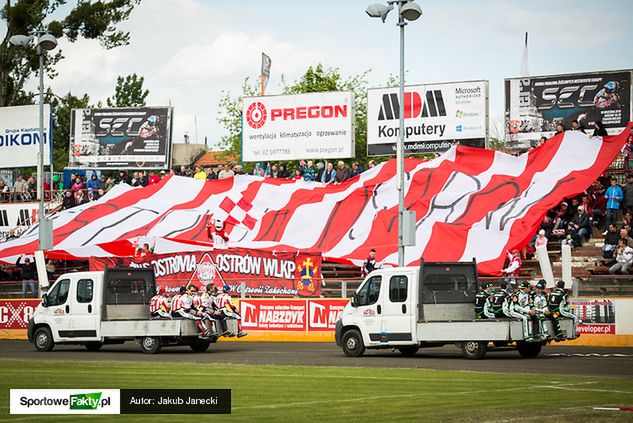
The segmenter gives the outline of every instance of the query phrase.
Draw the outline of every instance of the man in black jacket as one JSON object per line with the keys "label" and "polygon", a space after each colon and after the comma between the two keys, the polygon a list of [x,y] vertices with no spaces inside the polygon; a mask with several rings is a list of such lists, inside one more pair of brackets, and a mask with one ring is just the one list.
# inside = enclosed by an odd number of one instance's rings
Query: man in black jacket
{"label": "man in black jacket", "polygon": [[37,297],[36,285],[37,272],[35,263],[31,262],[30,258],[26,257],[24,259],[24,263],[22,264],[20,263],[23,255],[16,260],[16,266],[21,269],[22,277],[22,297],[25,298],[27,297],[27,288],[29,288],[32,297]]}
{"label": "man in black jacket", "polygon": [[572,219],[570,223],[570,230],[575,246],[578,247],[582,246],[584,236],[590,233],[591,228],[589,219],[588,215],[585,211],[583,206],[579,206],[576,213]]}

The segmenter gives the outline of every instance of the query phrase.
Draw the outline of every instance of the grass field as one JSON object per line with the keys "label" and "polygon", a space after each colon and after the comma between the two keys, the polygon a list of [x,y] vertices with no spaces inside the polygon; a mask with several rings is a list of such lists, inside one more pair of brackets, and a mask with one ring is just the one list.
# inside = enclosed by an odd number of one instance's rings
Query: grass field
{"label": "grass field", "polygon": [[[32,361],[0,360],[0,421],[112,421],[113,416],[9,416],[8,389],[14,388],[232,388],[232,416],[213,415],[203,418],[215,421],[381,421],[444,421],[502,422],[509,421],[633,421],[633,412],[593,411],[591,407],[601,405],[633,405],[633,381],[629,379],[530,374],[511,374],[415,369],[285,366],[268,366],[165,363]],[[141,416],[119,416],[117,420],[134,421],[170,421],[199,420],[199,416]]]}

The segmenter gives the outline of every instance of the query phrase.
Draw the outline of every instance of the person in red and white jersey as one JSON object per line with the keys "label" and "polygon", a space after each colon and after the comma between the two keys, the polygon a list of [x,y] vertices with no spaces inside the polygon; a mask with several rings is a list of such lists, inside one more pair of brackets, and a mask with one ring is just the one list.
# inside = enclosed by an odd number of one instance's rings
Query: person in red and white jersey
{"label": "person in red and white jersey", "polygon": [[224,335],[224,332],[220,333],[219,329],[219,325],[214,322],[224,319],[223,315],[217,308],[215,304],[215,296],[218,289],[212,284],[207,284],[204,291],[199,295],[200,303],[199,309],[202,313],[202,317],[208,322],[207,326],[214,329],[215,335],[219,336]]}
{"label": "person in red and white jersey", "polygon": [[180,317],[196,321],[196,324],[201,331],[200,336],[205,337],[209,336],[210,332],[202,320],[202,317],[198,316],[196,311],[193,308],[193,302],[191,292],[184,285],[180,289],[180,295],[172,301],[172,317],[176,318]]}
{"label": "person in red and white jersey", "polygon": [[514,250],[508,252],[508,256],[509,262],[508,267],[502,269],[502,273],[506,274],[506,281],[508,281],[513,291],[515,290],[516,286],[516,279],[519,275],[522,266],[522,262],[518,250],[514,249]]}
{"label": "person in red and white jersey", "polygon": [[227,249],[228,245],[229,237],[225,230],[225,226],[223,221],[219,219],[215,219],[214,225],[207,225],[207,232],[208,238],[212,240],[214,249]]}
{"label": "person in red and white jersey", "polygon": [[[237,318],[238,331],[237,338],[245,337],[248,333],[242,332],[241,325],[241,317],[237,308],[232,302],[231,295],[227,292],[230,292],[231,288],[229,285],[225,284],[222,288],[222,292],[218,294],[215,298],[215,302],[216,306],[225,318]],[[226,332],[226,324],[227,323],[223,322],[223,328]]]}
{"label": "person in red and white jersey", "polygon": [[150,313],[152,318],[167,318],[171,319],[170,306],[165,291],[161,291],[160,287],[157,287],[157,291],[155,295],[150,299],[149,305]]}

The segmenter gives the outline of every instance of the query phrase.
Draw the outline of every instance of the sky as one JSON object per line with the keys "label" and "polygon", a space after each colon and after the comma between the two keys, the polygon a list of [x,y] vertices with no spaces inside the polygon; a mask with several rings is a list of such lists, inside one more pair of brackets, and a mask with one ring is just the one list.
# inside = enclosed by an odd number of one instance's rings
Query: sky
{"label": "sky", "polygon": [[[108,50],[101,48],[98,41],[82,40],[71,44],[63,38],[58,45],[66,58],[57,65],[58,77],[45,81],[59,96],[70,91],[77,96],[88,92],[93,103],[113,95],[117,76],[135,73],[145,78],[145,86],[150,92],[146,104],[154,106],[172,105],[174,109],[173,140],[180,144],[188,133],[192,142],[216,144],[226,132],[217,121],[219,100],[224,90],[237,97],[246,76],[255,81],[259,75],[262,51],[272,58],[271,77],[265,94],[280,94],[282,77],[287,81],[296,81],[312,64],[338,68],[345,78],[368,70],[369,87],[380,87],[399,72],[399,37],[396,14],[392,11],[385,22],[367,17],[365,10],[372,0],[250,0],[234,1],[198,0],[143,0],[121,28],[130,31],[131,39],[129,46]],[[424,16],[406,26],[405,63],[408,84],[489,79],[491,127],[493,137],[503,115],[503,79],[519,75],[525,31],[529,32],[529,71],[533,75],[633,68],[633,0],[587,0],[525,1],[507,0],[418,0]],[[4,36],[7,26],[0,23],[0,36]]]}

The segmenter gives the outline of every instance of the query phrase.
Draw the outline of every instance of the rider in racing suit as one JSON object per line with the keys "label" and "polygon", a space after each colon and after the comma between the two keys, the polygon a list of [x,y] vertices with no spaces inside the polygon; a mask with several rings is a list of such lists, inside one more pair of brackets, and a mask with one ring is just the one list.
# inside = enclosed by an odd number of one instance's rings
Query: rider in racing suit
{"label": "rider in racing suit", "polygon": [[539,325],[540,331],[544,336],[549,338],[551,336],[545,323],[545,321],[549,318],[550,312],[548,308],[548,296],[545,290],[545,280],[541,279],[535,286],[535,292],[533,296],[533,308],[539,320]]}
{"label": "rider in racing suit", "polygon": [[483,282],[481,290],[477,292],[475,299],[475,313],[476,319],[492,319],[496,317],[492,311],[491,292],[491,284],[487,282]]}
{"label": "rider in racing suit", "polygon": [[567,293],[565,290],[565,282],[561,280],[557,282],[557,288],[552,291],[549,297],[548,309],[550,313],[550,318],[554,324],[555,335],[557,339],[565,337],[560,328],[559,320],[560,316],[572,319],[573,321],[573,338],[577,337],[576,324],[576,315],[571,310],[568,300]]}
{"label": "rider in racing suit", "polygon": [[534,339],[532,328],[532,319],[536,313],[532,308],[530,302],[530,296],[531,286],[529,282],[525,281],[521,284],[521,289],[511,297],[509,312],[510,316],[522,320],[524,339],[529,340]]}
{"label": "rider in racing suit", "polygon": [[171,319],[170,308],[169,302],[165,291],[161,291],[160,287],[157,287],[157,291],[156,295],[151,298],[149,304],[150,313],[152,318],[167,318]]}
{"label": "rider in racing suit", "polygon": [[[232,289],[229,285],[224,285],[221,292],[215,298],[215,303],[220,312],[224,318],[231,317],[237,315],[238,319],[237,323],[238,327],[238,332],[237,337],[239,338],[243,337],[247,335],[247,333],[242,331],[241,326],[241,317],[237,308],[232,302],[231,296],[227,293]],[[226,323],[222,320],[223,328],[226,332]]]}
{"label": "rider in racing suit", "polygon": [[189,290],[184,286],[180,288],[181,295],[174,299],[172,306],[172,317],[181,317],[196,321],[196,324],[200,330],[200,336],[203,337],[210,335],[208,329],[202,321],[202,317],[198,316],[198,312],[193,307],[193,300]]}

